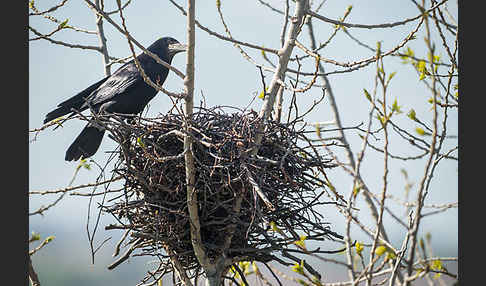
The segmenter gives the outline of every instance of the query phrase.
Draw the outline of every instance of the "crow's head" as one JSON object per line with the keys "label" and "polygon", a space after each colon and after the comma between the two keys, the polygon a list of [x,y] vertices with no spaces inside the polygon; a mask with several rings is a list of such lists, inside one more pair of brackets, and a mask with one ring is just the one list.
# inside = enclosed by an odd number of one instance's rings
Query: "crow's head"
{"label": "crow's head", "polygon": [[154,42],[154,43],[147,48],[150,51],[156,54],[163,59],[166,59],[171,60],[174,55],[180,52],[187,51],[187,45],[179,43],[176,39],[169,37],[163,37]]}

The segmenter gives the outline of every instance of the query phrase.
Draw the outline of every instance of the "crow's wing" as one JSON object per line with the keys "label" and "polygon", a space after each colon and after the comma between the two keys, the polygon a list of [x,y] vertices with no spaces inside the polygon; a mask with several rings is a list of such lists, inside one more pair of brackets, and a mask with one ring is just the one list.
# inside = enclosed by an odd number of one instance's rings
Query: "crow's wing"
{"label": "crow's wing", "polygon": [[123,96],[123,93],[143,80],[143,79],[133,61],[131,61],[121,67],[114,73],[101,85],[89,96],[88,100],[83,107],[94,106],[100,105],[106,102],[114,100],[119,96]]}
{"label": "crow's wing", "polygon": [[58,104],[57,108],[47,114],[45,119],[44,124],[54,119],[72,112],[71,108],[81,111],[85,109],[80,108],[84,105],[86,97],[89,97],[92,92],[101,86],[108,78],[107,76],[101,80],[93,84],[87,88],[70,98]]}

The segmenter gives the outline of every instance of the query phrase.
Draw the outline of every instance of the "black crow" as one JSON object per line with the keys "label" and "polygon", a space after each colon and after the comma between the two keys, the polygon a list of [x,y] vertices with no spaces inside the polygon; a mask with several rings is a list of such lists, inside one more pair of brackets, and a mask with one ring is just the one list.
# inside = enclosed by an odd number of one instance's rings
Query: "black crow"
{"label": "black crow", "polygon": [[[56,109],[48,113],[43,124],[71,112],[70,116],[76,114],[73,110],[80,112],[85,110],[91,107],[93,111],[97,113],[101,112],[116,113],[135,115],[141,113],[149,102],[156,94],[158,91],[145,82],[141,74],[136,67],[134,59],[122,66],[111,75],[97,82],[70,98],[58,105]],[[86,158],[95,154],[101,143],[105,130],[94,124],[88,123],[71,145],[66,152],[65,161],[75,161],[81,158]],[[158,39],[146,49],[157,55],[161,59],[170,64],[174,55],[187,49],[186,45],[181,44],[175,39],[168,37]],[[163,84],[167,77],[169,70],[162,65],[157,63],[153,58],[142,52],[137,58],[145,73],[154,83]]]}

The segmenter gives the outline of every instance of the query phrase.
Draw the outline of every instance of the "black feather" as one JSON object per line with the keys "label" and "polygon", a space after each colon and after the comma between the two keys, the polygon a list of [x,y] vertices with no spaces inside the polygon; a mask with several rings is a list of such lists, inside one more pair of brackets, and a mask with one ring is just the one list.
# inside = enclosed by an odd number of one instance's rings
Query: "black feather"
{"label": "black feather", "polygon": [[[145,83],[133,60],[122,66],[111,75],[93,84],[84,90],[59,104],[57,108],[47,114],[45,119],[44,124],[61,116],[71,113],[71,115],[75,114],[72,109],[81,112],[91,107],[95,113],[102,111],[110,113],[118,113],[130,115],[141,113],[148,103],[156,94],[157,90]],[[99,130],[88,123],[69,148],[66,153],[65,159],[69,161],[92,156],[99,149],[105,130]],[[184,46],[174,39],[169,37],[165,37],[156,41],[146,49],[155,54],[164,61],[170,64],[174,55],[185,50]],[[137,58],[146,75],[154,82],[161,84],[166,80],[169,70],[162,65],[157,63],[154,59],[146,54],[142,53]]]}

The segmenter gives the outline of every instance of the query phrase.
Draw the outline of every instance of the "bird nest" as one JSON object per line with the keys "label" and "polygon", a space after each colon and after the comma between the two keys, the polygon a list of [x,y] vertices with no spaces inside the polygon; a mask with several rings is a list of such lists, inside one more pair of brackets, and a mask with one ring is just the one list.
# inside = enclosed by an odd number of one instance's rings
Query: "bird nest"
{"label": "bird nest", "polygon": [[[322,175],[325,169],[332,167],[332,160],[318,152],[302,127],[298,130],[296,123],[286,124],[270,121],[266,122],[260,147],[254,144],[260,120],[255,112],[240,112],[229,113],[223,108],[196,108],[192,118],[193,155],[195,166],[195,187],[197,194],[201,239],[208,256],[213,259],[223,253],[234,261],[269,261],[275,259],[272,253],[289,248],[302,235],[318,240],[329,239],[340,236],[333,232],[316,207],[324,204],[322,195],[327,192],[326,182]],[[169,251],[176,255],[180,263],[186,270],[200,267],[191,244],[190,219],[188,210],[184,142],[184,116],[173,112],[169,113],[153,119],[139,118],[128,123],[122,120],[112,120],[108,128],[112,138],[121,146],[117,150],[119,159],[114,171],[124,178],[124,195],[120,201],[106,208],[106,212],[113,214],[121,224],[117,228],[131,230],[132,248],[141,249],[141,255],[154,255],[168,257]],[[252,148],[259,147],[257,155],[251,155]],[[162,254],[161,249],[165,249],[167,254]]]}

